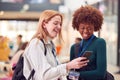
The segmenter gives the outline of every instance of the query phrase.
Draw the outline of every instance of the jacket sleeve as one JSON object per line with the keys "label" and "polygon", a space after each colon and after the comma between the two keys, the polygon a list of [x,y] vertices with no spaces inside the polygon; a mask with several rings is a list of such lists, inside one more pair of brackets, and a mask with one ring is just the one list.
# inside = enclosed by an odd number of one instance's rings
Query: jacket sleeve
{"label": "jacket sleeve", "polygon": [[[62,64],[55,67],[52,67],[48,62],[45,55],[44,54],[44,46],[40,40],[40,43],[36,44],[36,41],[34,41],[30,43],[29,46],[28,51],[27,49],[24,55],[25,58],[24,63],[25,63],[24,70],[24,74],[27,79],[31,70],[32,69],[30,68],[35,69],[35,71],[34,80],[55,80],[61,77],[62,76],[63,76],[67,75],[66,64]],[[27,65],[28,64],[32,65],[31,66],[31,68]],[[49,54],[48,52],[50,51],[47,51],[47,54]]]}

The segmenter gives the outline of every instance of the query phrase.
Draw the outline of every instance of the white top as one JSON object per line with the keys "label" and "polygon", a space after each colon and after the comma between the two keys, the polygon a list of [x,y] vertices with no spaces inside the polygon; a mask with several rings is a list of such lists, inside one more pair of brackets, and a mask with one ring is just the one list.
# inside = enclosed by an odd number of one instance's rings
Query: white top
{"label": "white top", "polygon": [[36,70],[35,71],[35,72],[34,76],[32,80],[58,80],[59,77],[60,79],[61,80],[66,80],[65,78],[63,79],[63,76],[66,76],[68,73],[66,69],[66,64],[61,64],[57,65],[56,59],[53,54],[52,51],[53,46],[49,40],[47,44],[46,42],[45,44],[47,51],[46,55],[44,54],[45,52],[44,46],[41,40],[39,40],[36,38],[32,40],[30,41],[32,42],[30,42],[28,47],[25,50],[24,55],[23,53],[24,59],[24,64],[23,73],[26,78],[28,78],[32,69]]}

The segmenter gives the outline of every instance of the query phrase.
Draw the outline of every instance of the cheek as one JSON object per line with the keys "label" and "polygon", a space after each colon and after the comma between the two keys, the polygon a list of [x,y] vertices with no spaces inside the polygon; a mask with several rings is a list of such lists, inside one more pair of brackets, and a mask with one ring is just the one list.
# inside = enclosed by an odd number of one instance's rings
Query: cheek
{"label": "cheek", "polygon": [[88,32],[91,34],[95,33],[94,32],[94,30]]}
{"label": "cheek", "polygon": [[52,33],[52,29],[51,28],[47,28],[47,31],[50,35]]}
{"label": "cheek", "polygon": [[83,32],[83,30],[82,32],[79,28],[78,31],[81,35]]}
{"label": "cheek", "polygon": [[49,25],[46,25],[46,30],[50,33],[52,29],[51,25],[47,24]]}

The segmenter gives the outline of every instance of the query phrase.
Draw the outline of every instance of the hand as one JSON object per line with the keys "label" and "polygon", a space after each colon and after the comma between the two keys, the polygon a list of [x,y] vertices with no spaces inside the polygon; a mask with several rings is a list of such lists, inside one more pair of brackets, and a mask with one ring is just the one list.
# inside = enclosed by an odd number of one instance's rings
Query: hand
{"label": "hand", "polygon": [[69,62],[68,62],[66,66],[67,66],[67,70],[74,69],[78,69],[84,67],[82,66],[86,66],[89,61],[89,59],[88,61],[86,57],[80,57],[78,58],[77,58]]}

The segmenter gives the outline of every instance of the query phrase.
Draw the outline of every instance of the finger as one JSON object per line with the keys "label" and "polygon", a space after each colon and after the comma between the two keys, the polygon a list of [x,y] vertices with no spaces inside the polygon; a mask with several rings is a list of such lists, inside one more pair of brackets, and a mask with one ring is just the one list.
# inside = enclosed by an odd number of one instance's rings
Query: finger
{"label": "finger", "polygon": [[81,66],[82,67],[87,66],[87,63],[86,63]]}
{"label": "finger", "polygon": [[87,59],[86,61],[82,61],[81,64],[84,64],[89,62]]}
{"label": "finger", "polygon": [[76,59],[79,61],[81,61],[87,59],[86,57],[80,57]]}
{"label": "finger", "polygon": [[80,64],[79,67],[80,68],[88,65],[86,64],[88,63],[82,63],[84,64]]}
{"label": "finger", "polygon": [[87,61],[83,61],[79,62],[79,65],[81,65],[85,64],[89,62],[89,60],[85,60]]}
{"label": "finger", "polygon": [[83,59],[79,62],[88,62],[90,61],[86,58],[87,59]]}

